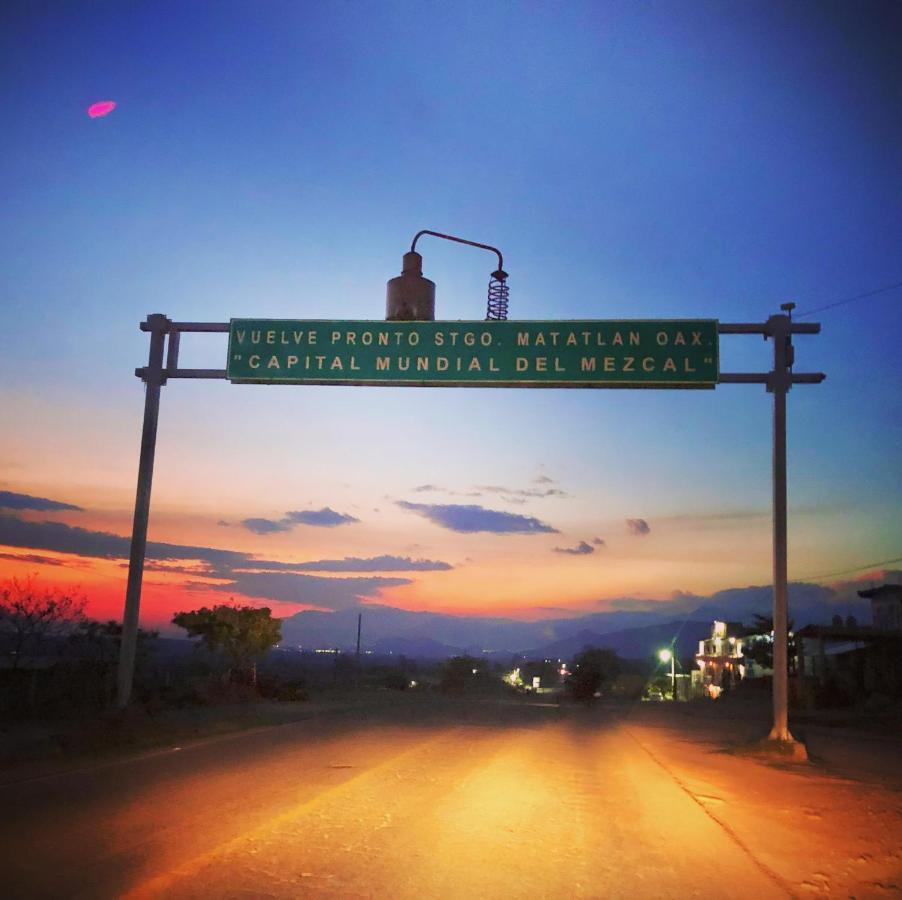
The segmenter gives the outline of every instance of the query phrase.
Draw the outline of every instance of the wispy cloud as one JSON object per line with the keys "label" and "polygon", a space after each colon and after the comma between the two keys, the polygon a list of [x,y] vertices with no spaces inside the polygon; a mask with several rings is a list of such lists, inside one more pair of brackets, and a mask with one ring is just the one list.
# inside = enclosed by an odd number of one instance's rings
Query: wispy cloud
{"label": "wispy cloud", "polygon": [[37,565],[43,565],[60,566],[65,564],[63,560],[32,554],[22,554],[20,555],[8,553],[0,553],[0,559],[2,559]]}
{"label": "wispy cloud", "polygon": [[451,564],[443,561],[423,559],[415,559],[390,555],[366,558],[348,557],[340,559],[307,561],[296,563],[287,563],[268,561],[261,561],[260,565],[252,564],[247,568],[264,568],[269,571],[304,572],[308,571],[329,572],[383,572],[406,571],[445,571],[454,568]]}
{"label": "wispy cloud", "polygon": [[555,547],[554,552],[563,554],[576,555],[588,555],[595,552],[595,547],[585,541],[581,541],[577,546],[572,548],[562,547]]}
{"label": "wispy cloud", "polygon": [[[766,523],[770,521],[773,512],[768,508],[738,508],[692,512],[666,516],[656,517],[656,521],[663,525],[706,530],[718,529],[733,523],[739,526],[756,522]],[[794,506],[790,510],[791,516],[821,516],[832,513],[838,513],[847,508],[840,504],[832,504],[824,503]]]}
{"label": "wispy cloud", "polygon": [[649,534],[651,529],[647,521],[641,518],[628,518],[626,521],[627,527],[630,533],[635,536],[643,536]]}
{"label": "wispy cloud", "polygon": [[599,547],[606,547],[606,542],[599,537],[593,537],[592,544]]}
{"label": "wispy cloud", "polygon": [[[412,489],[415,493],[441,493],[447,496],[458,497],[478,498],[488,494],[496,496],[508,503],[523,504],[532,499],[539,499],[551,497],[565,498],[571,496],[566,492],[557,488],[515,488],[502,485],[477,485],[465,490],[456,490],[442,487],[430,483],[419,485]],[[534,479],[533,483],[548,484],[554,483],[552,479],[540,475],[539,479]]]}
{"label": "wispy cloud", "polygon": [[463,533],[487,532],[501,534],[559,533],[557,529],[533,517],[529,517],[496,510],[490,510],[478,505],[467,505],[419,504],[399,500],[398,504],[401,508],[417,513],[437,525],[452,531]]}
{"label": "wispy cloud", "polygon": [[518,489],[497,485],[476,485],[475,490],[498,495],[504,498],[518,500],[523,499],[553,497],[565,497],[570,496],[564,491],[556,488],[536,489]]}
{"label": "wispy cloud", "polygon": [[5,491],[0,491],[0,508],[20,510],[53,511],[83,511],[82,507],[50,499],[24,494]]}
{"label": "wispy cloud", "polygon": [[360,520],[349,514],[340,513],[328,507],[318,510],[288,511],[283,518],[278,520],[256,517],[244,519],[240,525],[256,534],[263,535],[289,531],[296,525],[303,525],[315,527],[331,528],[346,524],[356,523]]}
{"label": "wispy cloud", "polygon": [[736,509],[728,510],[678,514],[662,517],[661,521],[679,524],[691,524],[708,522],[743,521],[770,518],[772,512],[768,509]]}

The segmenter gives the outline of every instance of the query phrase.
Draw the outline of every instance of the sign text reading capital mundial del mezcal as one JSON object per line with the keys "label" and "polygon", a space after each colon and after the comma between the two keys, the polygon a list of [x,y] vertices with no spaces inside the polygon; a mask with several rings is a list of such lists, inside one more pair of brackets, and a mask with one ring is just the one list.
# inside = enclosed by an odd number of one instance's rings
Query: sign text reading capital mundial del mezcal
{"label": "sign text reading capital mundial del mezcal", "polygon": [[718,378],[718,329],[716,320],[463,321],[421,321],[413,322],[231,319],[227,375],[234,382],[482,387],[611,387],[694,388],[713,387]]}

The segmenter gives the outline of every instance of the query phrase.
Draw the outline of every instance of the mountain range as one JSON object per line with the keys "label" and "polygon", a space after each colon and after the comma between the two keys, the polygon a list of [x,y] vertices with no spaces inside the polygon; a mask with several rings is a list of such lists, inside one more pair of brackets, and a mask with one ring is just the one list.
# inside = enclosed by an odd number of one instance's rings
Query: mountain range
{"label": "mountain range", "polygon": [[[437,659],[469,652],[506,660],[515,655],[557,658],[569,657],[587,645],[610,647],[626,658],[643,658],[675,639],[680,656],[694,653],[699,639],[709,634],[713,619],[751,623],[755,614],[769,615],[773,595],[770,585],[724,590],[707,597],[683,594],[666,601],[623,599],[610,602],[615,609],[573,617],[528,621],[499,617],[463,616],[404,610],[374,603],[336,612],[305,611],[282,619],[283,647],[353,649],[356,643],[358,614],[362,615],[361,647],[376,652]],[[870,623],[870,607],[850,586],[828,587],[805,583],[790,584],[790,615],[796,629],[810,623],[829,623],[833,615],[854,615],[862,625]]]}

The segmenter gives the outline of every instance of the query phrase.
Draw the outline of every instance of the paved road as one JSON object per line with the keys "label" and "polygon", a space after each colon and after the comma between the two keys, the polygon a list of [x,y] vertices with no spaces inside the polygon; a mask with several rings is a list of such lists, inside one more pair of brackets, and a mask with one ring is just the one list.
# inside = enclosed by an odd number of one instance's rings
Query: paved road
{"label": "paved road", "polygon": [[672,767],[664,767],[649,731],[640,733],[609,714],[549,709],[511,710],[500,708],[468,722],[437,715],[421,721],[303,723],[232,737],[87,771],[0,787],[2,892],[9,897],[389,897],[393,898],[518,897],[773,897],[793,895],[796,890],[722,817],[713,816]]}

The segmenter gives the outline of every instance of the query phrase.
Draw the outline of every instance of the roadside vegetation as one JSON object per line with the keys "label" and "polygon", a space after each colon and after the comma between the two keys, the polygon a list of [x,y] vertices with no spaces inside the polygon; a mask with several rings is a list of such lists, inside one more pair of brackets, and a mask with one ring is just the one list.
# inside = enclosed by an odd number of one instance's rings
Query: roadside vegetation
{"label": "roadside vegetation", "polygon": [[[621,659],[611,650],[588,646],[568,660],[512,656],[504,663],[484,655],[465,654],[442,660],[411,659],[401,655],[356,654],[336,648],[305,650],[280,646],[282,625],[269,608],[224,604],[179,612],[172,619],[188,639],[164,638],[154,631],[139,630],[132,705],[123,713],[115,710],[114,701],[122,628],[118,622],[93,620],[85,615],[85,597],[41,585],[34,579],[14,579],[0,583],[0,763],[30,757],[146,747],[263,725],[278,724],[336,711],[362,715],[379,709],[450,710],[496,703],[553,705],[636,704],[643,700],[661,701],[671,698],[671,674],[658,658]],[[716,711],[709,700],[698,701],[709,714],[726,714],[734,699],[747,714],[756,705],[766,706],[768,681],[759,678],[722,698]],[[692,670],[693,658],[677,661],[678,674]],[[768,663],[765,647],[758,663]],[[811,712],[796,705],[797,715]]]}

